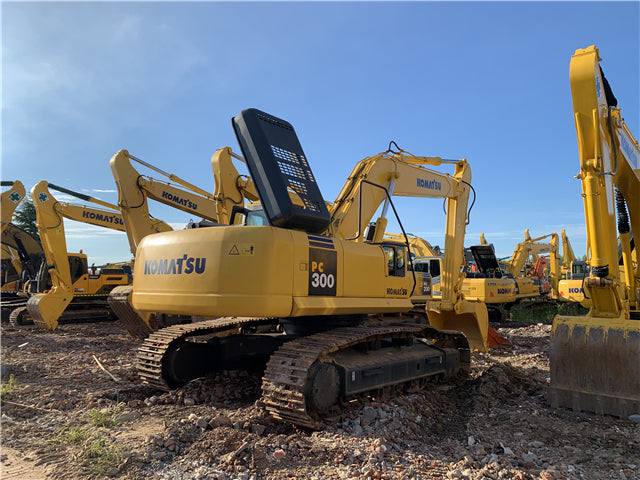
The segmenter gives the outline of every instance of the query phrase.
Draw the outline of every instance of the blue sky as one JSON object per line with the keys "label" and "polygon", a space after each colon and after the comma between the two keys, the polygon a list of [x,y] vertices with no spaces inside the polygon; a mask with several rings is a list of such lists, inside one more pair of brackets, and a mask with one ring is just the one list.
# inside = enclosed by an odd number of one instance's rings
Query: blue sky
{"label": "blue sky", "polygon": [[[584,214],[578,179],[578,156],[568,72],[574,50],[596,44],[600,50],[603,68],[633,135],[640,139],[640,2],[629,2],[91,2],[1,2],[2,51],[2,180],[21,180],[28,189],[42,179],[116,204],[115,184],[107,162],[121,148],[158,167],[212,192],[211,154],[227,144],[240,153],[229,119],[247,107],[259,108],[293,123],[326,201],[334,200],[356,161],[385,150],[391,140],[416,155],[469,159],[477,197],[467,229],[466,245],[478,243],[482,231],[501,257],[510,255],[528,227],[534,237],[566,228],[577,255],[585,254]],[[66,221],[68,251],[84,250],[96,264],[129,259],[128,243],[123,233]],[[440,200],[396,199],[405,230],[425,238],[434,244],[444,245],[444,217]],[[154,203],[150,212],[179,229],[193,217]]]}

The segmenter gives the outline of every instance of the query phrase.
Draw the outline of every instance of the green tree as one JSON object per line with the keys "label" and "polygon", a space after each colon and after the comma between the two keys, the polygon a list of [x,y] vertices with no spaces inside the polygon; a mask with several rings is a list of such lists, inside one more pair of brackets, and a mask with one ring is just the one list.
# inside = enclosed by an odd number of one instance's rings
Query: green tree
{"label": "green tree", "polygon": [[14,212],[13,223],[27,232],[37,239],[40,240],[36,223],[36,212],[35,207],[30,199],[25,198],[21,203],[17,210]]}

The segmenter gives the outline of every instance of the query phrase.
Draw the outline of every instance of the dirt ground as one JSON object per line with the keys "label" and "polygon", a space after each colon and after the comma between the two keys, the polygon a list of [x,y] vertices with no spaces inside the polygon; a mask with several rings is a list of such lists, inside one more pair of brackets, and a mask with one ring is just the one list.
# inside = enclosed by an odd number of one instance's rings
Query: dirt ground
{"label": "dirt ground", "polygon": [[2,390],[0,475],[3,480],[117,478],[253,480],[292,479],[608,479],[626,480],[640,479],[640,425],[631,420],[551,409],[545,397],[549,376],[548,352],[550,327],[549,321],[537,324],[511,323],[498,325],[498,332],[510,339],[514,346],[484,354],[473,352],[471,378],[462,385],[431,385],[427,390],[358,399],[325,420],[324,430],[310,431],[272,420],[260,403],[260,377],[246,372],[233,371],[197,380],[169,394],[142,385],[135,370],[135,354],[139,343],[130,338],[119,322],[61,326],[53,332],[2,325],[1,338]]}

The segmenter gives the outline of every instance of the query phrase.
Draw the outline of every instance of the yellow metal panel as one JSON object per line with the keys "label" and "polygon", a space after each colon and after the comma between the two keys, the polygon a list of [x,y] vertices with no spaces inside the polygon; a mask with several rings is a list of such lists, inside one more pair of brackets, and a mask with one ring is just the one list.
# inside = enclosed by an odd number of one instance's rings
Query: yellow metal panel
{"label": "yellow metal panel", "polygon": [[540,295],[540,290],[538,286],[534,284],[533,279],[528,277],[522,277],[516,279],[518,287],[518,291],[517,298],[519,299],[526,298],[535,297]]}
{"label": "yellow metal panel", "polygon": [[141,243],[136,260],[136,270],[132,300],[135,309],[150,312],[158,311],[191,315],[290,316],[293,285],[293,264],[297,268],[301,260],[292,258],[294,252],[292,235],[300,232],[269,227],[244,227],[217,227],[169,232],[145,237]]}
{"label": "yellow metal panel", "polygon": [[558,299],[561,301],[574,302],[581,302],[585,299],[584,295],[583,284],[583,279],[571,279],[569,280],[560,280],[558,289],[559,293]]}
{"label": "yellow metal panel", "polygon": [[341,241],[340,243],[343,255],[342,296],[347,297],[386,297],[385,281],[386,271],[385,272],[386,263],[383,251],[380,246],[361,244],[356,242],[346,241]]}
{"label": "yellow metal panel", "polygon": [[486,303],[503,303],[514,302],[516,299],[516,286],[513,279],[503,278],[498,279],[486,278],[464,278],[461,289],[465,299],[471,301],[480,301]]}
{"label": "yellow metal panel", "polygon": [[340,314],[345,315],[352,314],[405,312],[411,309],[413,305],[409,298],[350,298],[328,297],[295,297],[293,300],[293,316],[318,315],[329,315]]}

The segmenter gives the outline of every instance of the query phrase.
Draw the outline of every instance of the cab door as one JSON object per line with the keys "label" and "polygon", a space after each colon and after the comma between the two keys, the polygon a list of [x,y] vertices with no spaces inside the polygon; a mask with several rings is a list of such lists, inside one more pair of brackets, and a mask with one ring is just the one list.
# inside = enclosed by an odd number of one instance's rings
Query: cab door
{"label": "cab door", "polygon": [[405,246],[396,244],[381,244],[380,246],[384,252],[384,256],[386,263],[385,276],[386,296],[393,297],[409,297],[413,288],[413,277],[412,272],[407,272],[407,267],[406,254],[407,250]]}

